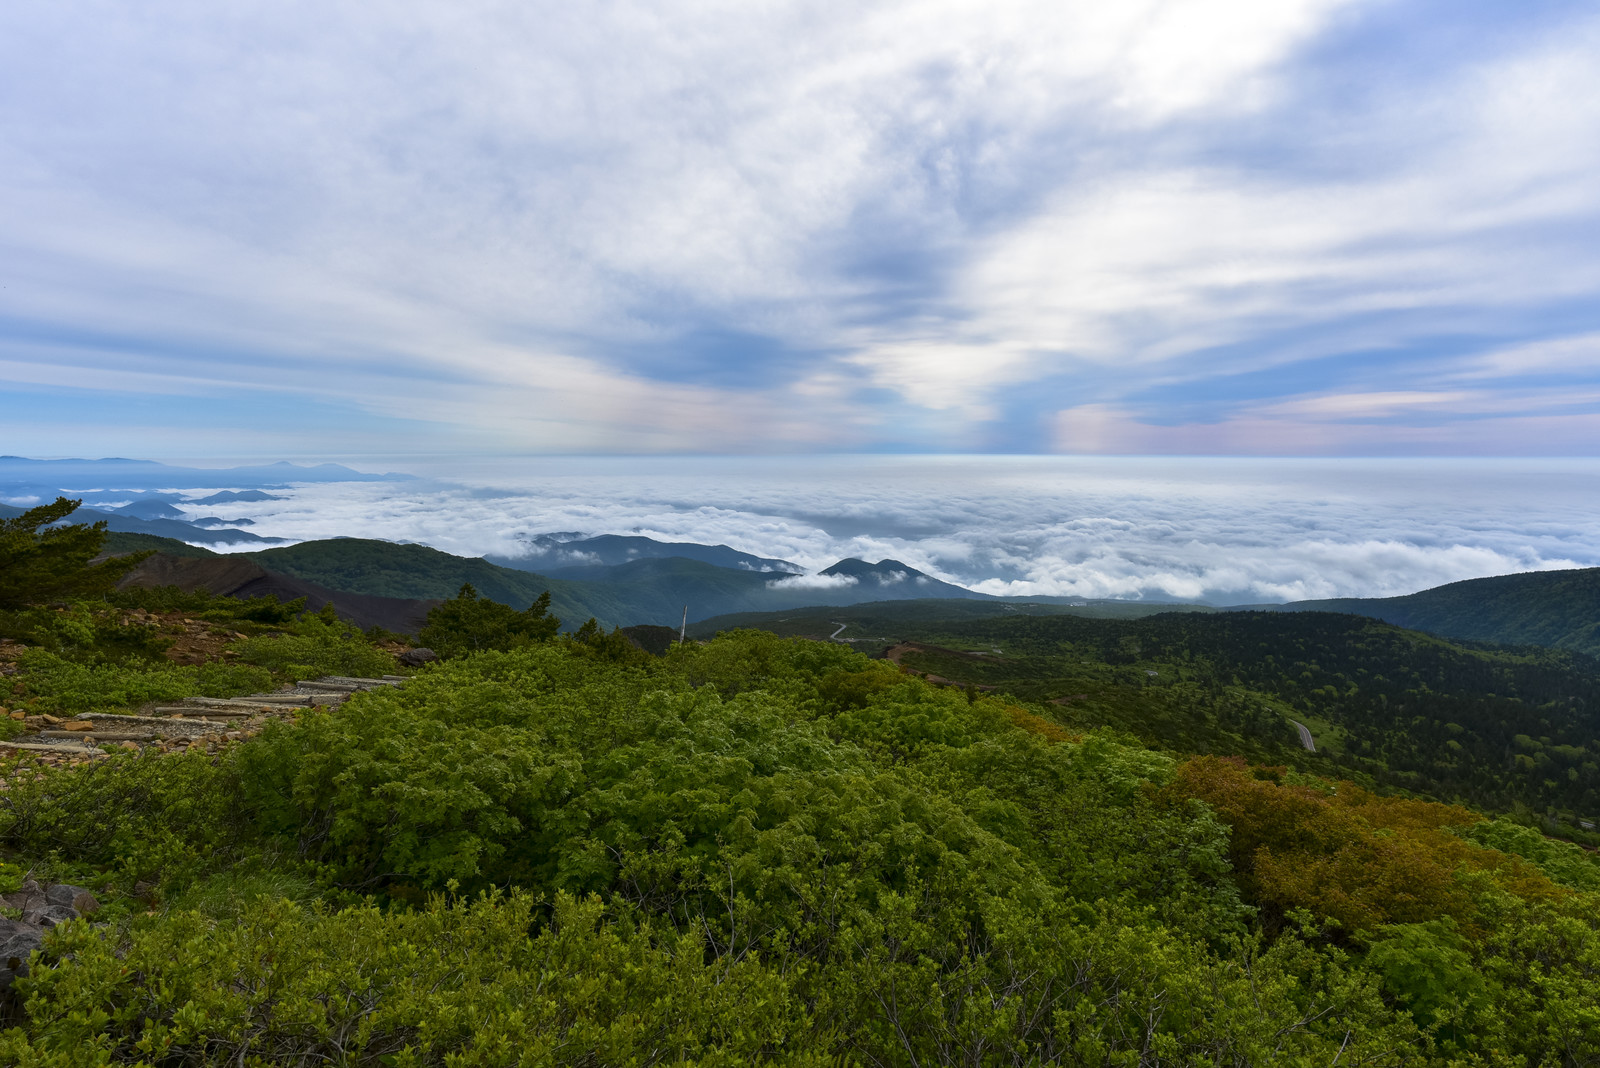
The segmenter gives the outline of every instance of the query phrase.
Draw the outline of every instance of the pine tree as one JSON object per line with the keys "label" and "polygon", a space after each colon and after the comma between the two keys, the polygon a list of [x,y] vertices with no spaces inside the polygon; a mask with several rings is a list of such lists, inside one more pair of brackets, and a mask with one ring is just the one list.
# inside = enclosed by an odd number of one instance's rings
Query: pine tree
{"label": "pine tree", "polygon": [[38,506],[12,519],[0,519],[0,609],[12,609],[59,600],[101,596],[110,591],[118,581],[150,553],[130,554],[94,563],[105,542],[106,522],[90,524],[60,524],[80,507],[81,501],[59,496],[52,504]]}

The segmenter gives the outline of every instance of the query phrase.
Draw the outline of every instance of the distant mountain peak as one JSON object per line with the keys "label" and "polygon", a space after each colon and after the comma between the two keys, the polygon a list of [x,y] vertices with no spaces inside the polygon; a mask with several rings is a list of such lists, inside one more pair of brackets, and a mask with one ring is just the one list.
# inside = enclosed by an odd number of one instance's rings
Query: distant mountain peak
{"label": "distant mountain peak", "polygon": [[641,535],[588,535],[577,532],[554,532],[535,535],[520,535],[518,540],[526,550],[516,558],[496,557],[495,561],[505,566],[526,569],[536,566],[541,571],[570,567],[615,566],[645,559],[681,558],[743,571],[789,575],[802,573],[804,569],[791,562],[774,558],[765,558],[736,550],[724,544],[710,545],[686,542],[665,542]]}
{"label": "distant mountain peak", "polygon": [[881,582],[903,581],[907,578],[929,577],[919,570],[897,560],[891,559],[882,559],[875,564],[856,558],[846,558],[821,571],[820,574],[834,576],[849,576],[859,578],[874,578]]}

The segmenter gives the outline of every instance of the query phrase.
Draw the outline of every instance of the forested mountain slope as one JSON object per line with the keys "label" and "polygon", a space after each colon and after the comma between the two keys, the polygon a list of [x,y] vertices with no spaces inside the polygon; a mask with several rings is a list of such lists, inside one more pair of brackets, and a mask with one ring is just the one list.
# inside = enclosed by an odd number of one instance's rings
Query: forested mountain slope
{"label": "forested mountain slope", "polygon": [[268,569],[301,578],[331,589],[395,598],[437,599],[453,597],[466,583],[472,585],[480,595],[519,609],[527,607],[547,590],[551,593],[552,612],[570,627],[594,616],[609,626],[635,622],[625,596],[612,589],[554,579],[498,566],[480,558],[460,557],[428,547],[365,539],[343,538],[303,543],[246,555]]}
{"label": "forested mountain slope", "polygon": [[1264,605],[1251,607],[1271,611],[1320,611],[1353,613],[1444,636],[1510,644],[1530,644],[1575,650],[1600,657],[1600,567],[1525,573],[1461,581],[1395,598],[1348,598],[1294,602],[1280,606]]}
{"label": "forested mountain slope", "polygon": [[[891,618],[844,630],[879,640],[859,643],[931,677],[1015,695],[1081,727],[1112,727],[1173,752],[1233,753],[1266,762],[1292,764],[1500,810],[1522,806],[1594,823],[1600,814],[1600,663],[1583,654],[1532,647],[1510,648],[1463,644],[1355,616],[1318,613],[1219,612],[1162,614],[1135,620],[1090,619],[1054,614],[955,620]],[[1319,752],[1303,752],[1291,719],[1311,726]],[[893,649],[909,638],[925,648]]]}

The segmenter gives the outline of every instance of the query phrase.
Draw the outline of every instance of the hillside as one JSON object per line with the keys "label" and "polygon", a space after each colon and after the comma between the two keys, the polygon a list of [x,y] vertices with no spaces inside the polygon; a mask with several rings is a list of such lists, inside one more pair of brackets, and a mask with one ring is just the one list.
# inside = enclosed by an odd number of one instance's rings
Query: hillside
{"label": "hillside", "polygon": [[1372,617],[1405,627],[1455,638],[1569,649],[1600,657],[1600,567],[1525,573],[1460,581],[1408,595],[1388,598],[1347,598],[1294,602],[1279,606],[1249,606],[1258,610],[1291,612],[1310,611],[1342,612]]}
{"label": "hillside", "polygon": [[[1272,763],[1286,763],[1503,811],[1518,805],[1565,813],[1569,824],[1600,819],[1600,661],[1568,651],[1464,645],[1360,617],[1319,613],[1166,613],[1139,620],[1094,620],[1061,615],[886,623],[876,636],[930,646],[891,654],[903,666],[953,683],[1011,694],[1082,728],[1111,727],[1169,751],[1237,754]],[[1302,751],[1291,721],[1309,725],[1319,749],[1315,756]]]}
{"label": "hillside", "polygon": [[785,637],[830,637],[842,623],[846,626],[839,640],[858,643],[869,652],[874,644],[892,644],[911,629],[930,623],[998,618],[1012,615],[1069,616],[1093,619],[1132,619],[1173,612],[1212,613],[1220,610],[1208,606],[1108,600],[1067,602],[1019,599],[913,598],[903,600],[875,601],[830,607],[811,603],[783,610],[725,614],[690,623],[689,634],[707,639],[722,631],[747,628],[764,630]]}
{"label": "hillside", "polygon": [[145,551],[155,551],[171,556],[206,558],[219,555],[212,550],[199,546],[195,546],[178,539],[143,533],[113,531],[107,534],[104,544],[104,552],[109,555]]}
{"label": "hillside", "polygon": [[215,596],[243,599],[271,597],[284,604],[304,598],[307,610],[317,612],[331,604],[338,616],[364,629],[375,627],[402,634],[414,634],[420,630],[430,609],[439,601],[435,599],[401,599],[338,591],[299,578],[267,570],[254,561],[237,555],[182,556],[160,552],[143,561],[118,584],[118,590],[173,588],[188,594],[204,590]]}
{"label": "hillside", "polygon": [[552,610],[570,630],[592,616],[603,626],[678,625],[686,605],[691,621],[734,612],[784,611],[808,605],[848,604],[894,597],[921,599],[932,593],[967,599],[985,599],[890,560],[874,565],[854,560],[842,561],[823,574],[848,577],[849,582],[817,584],[799,576],[718,565],[680,557],[646,557],[615,565],[568,566],[549,576],[496,565],[487,559],[458,557],[429,547],[360,539],[331,539],[243,554],[267,568],[333,589],[385,597],[440,598],[453,596],[463,584],[471,584],[484,597],[522,609],[548,588],[552,596]]}
{"label": "hillside", "polygon": [[[1557,1043],[1581,1065],[1600,1055],[1600,999],[1588,979],[1600,947],[1600,863],[1511,821],[1223,760],[1154,754],[1111,734],[1082,734],[1004,700],[940,689],[835,646],[744,633],[650,657],[625,646],[562,639],[464,657],[400,676],[390,655],[313,617],[267,625],[220,619],[258,634],[230,639],[232,674],[131,662],[111,671],[31,652],[16,678],[30,729],[93,684],[118,695],[209,686],[223,695],[188,712],[238,712],[225,726],[181,717],[133,719],[144,739],[84,766],[3,762],[7,804],[0,807],[0,876],[22,919],[2,919],[17,969],[5,968],[0,1063],[195,1064],[329,1063],[477,1068],[508,1064],[875,1064],[1463,1064],[1459,1050],[1495,1048],[1499,1064],[1536,1066]],[[318,676],[333,655],[385,677]],[[288,671],[299,687],[260,693]]]}
{"label": "hillside", "polygon": [[663,622],[658,619],[635,619],[626,599],[605,587],[549,579],[538,575],[497,566],[482,559],[460,557],[421,545],[407,545],[364,539],[331,539],[244,554],[267,569],[300,578],[331,589],[401,599],[442,599],[455,596],[463,584],[471,584],[480,595],[521,610],[549,589],[552,597],[551,610],[569,630],[592,616],[608,627],[638,622]]}
{"label": "hillside", "polygon": [[735,550],[728,546],[681,542],[663,542],[643,536],[603,535],[586,537],[570,534],[543,534],[519,539],[527,550],[520,556],[488,556],[491,562],[516,569],[551,574],[569,567],[616,566],[644,559],[676,557],[728,568],[759,572],[801,573],[804,569],[788,561],[761,557]]}

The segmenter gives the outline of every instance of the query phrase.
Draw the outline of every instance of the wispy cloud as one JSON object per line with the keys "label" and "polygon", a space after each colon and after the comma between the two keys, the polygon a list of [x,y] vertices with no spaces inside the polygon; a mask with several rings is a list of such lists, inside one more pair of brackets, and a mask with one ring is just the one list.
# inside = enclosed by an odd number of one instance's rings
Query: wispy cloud
{"label": "wispy cloud", "polygon": [[[87,413],[59,436],[122,452],[155,425],[168,453],[210,453],[220,435],[283,454],[390,451],[684,452],[1118,447],[1195,451],[1462,451],[1485,435],[1483,403],[1396,399],[1477,391],[1513,397],[1492,430],[1499,451],[1593,451],[1595,400],[1567,403],[1569,424],[1541,423],[1533,392],[1580,394],[1600,380],[1600,248],[1598,18],[1568,4],[1451,7],[1434,0],[1147,0],[1095,5],[1022,0],[903,2],[822,11],[804,4],[403,2],[376,7],[340,0],[218,7],[67,0],[0,10],[0,387],[11,406]],[[0,448],[29,452],[45,422],[0,426]],[[1461,30],[1447,47],[1423,31],[1444,17]]]}

